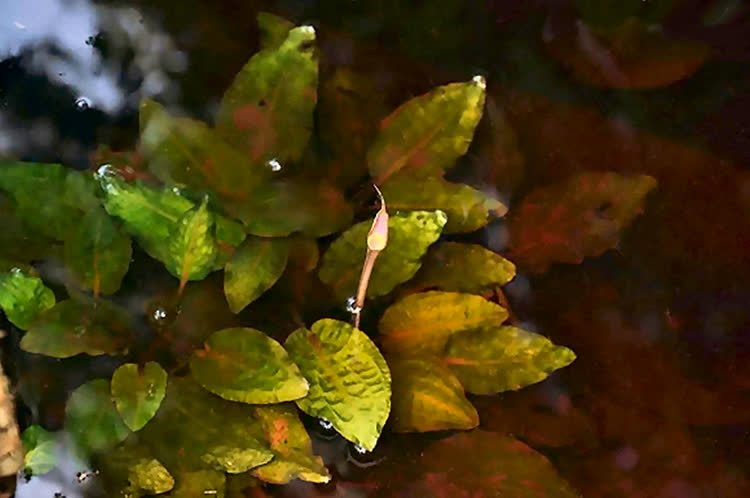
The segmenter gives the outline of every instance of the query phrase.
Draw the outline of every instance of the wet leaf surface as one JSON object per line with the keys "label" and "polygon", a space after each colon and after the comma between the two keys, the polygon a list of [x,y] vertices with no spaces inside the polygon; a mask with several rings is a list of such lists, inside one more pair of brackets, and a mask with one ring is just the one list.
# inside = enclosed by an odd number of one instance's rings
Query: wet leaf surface
{"label": "wet leaf surface", "polygon": [[479,417],[475,408],[465,397],[463,387],[456,376],[437,357],[425,356],[423,357],[388,357],[388,363],[393,379],[392,411],[390,419],[393,432],[424,432],[457,429],[472,429],[479,424]]}
{"label": "wet leaf surface", "polygon": [[459,332],[487,327],[498,326],[508,317],[508,310],[481,297],[470,294],[434,291],[430,291],[407,296],[386,309],[377,327],[382,337],[382,345],[386,351],[403,354],[428,354],[441,355],[450,337]]}
{"label": "wet leaf surface", "polygon": [[311,385],[308,397],[295,401],[300,409],[309,415],[329,421],[342,436],[368,450],[373,450],[390,412],[391,378],[386,362],[372,341],[361,331],[344,322],[331,319],[322,319],[314,323],[310,330],[300,329],[291,334],[284,345]]}
{"label": "wet leaf surface", "polygon": [[130,319],[126,311],[109,302],[102,300],[83,300],[71,299],[60,302],[40,315],[31,325],[21,341],[21,349],[28,352],[59,358],[65,358],[84,353],[93,356],[105,354],[124,354],[134,338],[130,327]]}
{"label": "wet leaf surface", "polygon": [[441,290],[451,292],[479,293],[507,284],[516,276],[516,268],[514,264],[500,255],[477,244],[470,244],[454,242],[444,242],[429,249],[427,254],[423,259],[422,267],[416,278],[417,285],[421,288],[430,288],[435,287]]}
{"label": "wet leaf surface", "polygon": [[535,272],[544,272],[553,262],[580,263],[584,258],[597,256],[617,246],[621,234],[644,209],[646,195],[657,186],[656,179],[646,175],[626,176],[611,172],[590,172],[577,175],[565,182],[537,189],[524,198],[511,220],[510,227],[511,247],[509,257],[517,263]]}
{"label": "wet leaf surface", "polygon": [[289,249],[287,241],[276,239],[265,239],[257,237],[250,237],[245,242],[233,255],[225,267],[224,292],[232,312],[238,313],[268,290],[281,276],[287,264]]}
{"label": "wet leaf surface", "polygon": [[33,475],[42,475],[47,473],[56,467],[58,458],[57,438],[56,434],[48,431],[38,425],[31,425],[25,429],[21,435],[25,454],[24,459],[24,471],[29,472]]}
{"label": "wet leaf surface", "polygon": [[213,270],[217,252],[217,246],[213,228],[214,224],[214,216],[207,208],[207,199],[204,199],[200,206],[192,209],[181,216],[171,231],[170,236],[166,266],[170,273],[180,279],[180,287],[184,288],[187,281],[204,279]]}
{"label": "wet leaf surface", "polygon": [[383,184],[394,174],[401,171],[420,178],[439,176],[454,165],[455,161],[466,153],[473,137],[474,130],[482,115],[485,97],[485,82],[483,78],[477,77],[471,81],[441,86],[424,95],[412,99],[402,105],[382,121],[380,130],[367,155],[368,168],[376,184]]}
{"label": "wet leaf surface", "polygon": [[[388,226],[389,234],[388,245],[379,255],[373,270],[367,293],[367,297],[377,297],[389,293],[395,286],[412,278],[421,266],[420,260],[430,245],[438,239],[447,220],[443,212],[414,211],[409,213],[390,215]],[[363,221],[350,228],[334,241],[323,256],[319,275],[321,280],[331,286],[336,296],[343,301],[347,297],[353,295],[356,290],[366,251],[367,236],[372,224],[372,221]]]}
{"label": "wet leaf surface", "polygon": [[576,356],[570,349],[555,345],[544,336],[509,326],[462,332],[452,336],[448,342],[442,359],[454,372],[468,392],[475,394],[494,394],[508,390],[516,390],[543,380],[553,371],[566,366],[573,362]]}
{"label": "wet leaf surface", "polygon": [[302,376],[298,368],[281,345],[261,331],[248,328],[233,328],[216,331],[205,342],[204,349],[195,351],[190,361],[190,366],[193,377],[206,389],[228,400],[259,404],[267,404],[295,400],[308,394],[308,383]]}
{"label": "wet leaf surface", "polygon": [[0,260],[0,306],[11,323],[24,330],[29,328],[38,315],[52,308],[56,302],[54,294],[50,289],[46,287],[41,279],[22,269],[10,263],[4,265]]}
{"label": "wet leaf surface", "polygon": [[157,362],[148,362],[142,368],[133,363],[122,364],[114,373],[111,382],[111,395],[117,409],[126,425],[133,431],[137,431],[143,428],[153,417],[161,404],[166,392],[167,374]]}

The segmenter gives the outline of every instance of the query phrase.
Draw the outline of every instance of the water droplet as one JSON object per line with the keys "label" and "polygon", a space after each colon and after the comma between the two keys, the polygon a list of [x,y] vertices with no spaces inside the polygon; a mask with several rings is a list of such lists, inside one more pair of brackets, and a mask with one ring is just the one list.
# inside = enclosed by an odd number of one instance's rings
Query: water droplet
{"label": "water droplet", "polygon": [[112,165],[107,163],[100,166],[97,170],[95,174],[96,177],[99,178],[108,176],[112,174],[114,169]]}
{"label": "water droplet", "polygon": [[361,446],[357,444],[355,444],[354,447],[355,451],[360,454],[363,455],[368,453],[368,450]]}
{"label": "water droplet", "polygon": [[153,316],[155,320],[163,320],[167,318],[167,313],[164,309],[160,308],[157,308],[154,312]]}
{"label": "water droplet", "polygon": [[146,395],[147,399],[152,400],[156,395],[156,390],[154,385],[150,383],[147,387],[147,391]]}
{"label": "water droplet", "polygon": [[327,431],[329,431],[333,430],[333,424],[330,422],[324,419],[320,419],[319,422],[320,426]]}
{"label": "water droplet", "polygon": [[477,75],[472,78],[472,80],[479,88],[484,89],[486,88],[486,81],[484,77],[480,75]]}
{"label": "water droplet", "polygon": [[274,172],[278,172],[282,169],[282,165],[281,164],[276,158],[273,158],[267,162],[267,166]]}
{"label": "water droplet", "polygon": [[10,273],[17,275],[22,274],[22,269],[21,269],[17,267],[13,267],[10,271]]}
{"label": "water droplet", "polygon": [[172,192],[177,195],[181,195],[181,191],[180,188],[176,187],[172,187]]}
{"label": "water droplet", "polygon": [[346,307],[347,312],[351,313],[352,314],[357,314],[361,312],[361,308],[357,306],[356,305],[356,298],[353,296],[351,296],[347,298],[345,307]]}
{"label": "water droplet", "polygon": [[88,110],[91,106],[91,101],[87,97],[82,96],[78,98],[77,98],[74,104],[76,109],[79,111],[83,111]]}

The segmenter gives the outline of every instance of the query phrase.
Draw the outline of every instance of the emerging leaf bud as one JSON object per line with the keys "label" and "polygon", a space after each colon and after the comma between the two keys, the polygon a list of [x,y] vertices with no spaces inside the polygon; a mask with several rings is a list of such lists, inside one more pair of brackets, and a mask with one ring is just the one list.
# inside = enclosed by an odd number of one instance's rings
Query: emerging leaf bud
{"label": "emerging leaf bud", "polygon": [[377,252],[381,251],[387,246],[388,238],[388,224],[389,216],[386,209],[386,203],[378,187],[374,185],[381,202],[381,207],[376,215],[371,228],[368,234],[367,241],[368,250]]}

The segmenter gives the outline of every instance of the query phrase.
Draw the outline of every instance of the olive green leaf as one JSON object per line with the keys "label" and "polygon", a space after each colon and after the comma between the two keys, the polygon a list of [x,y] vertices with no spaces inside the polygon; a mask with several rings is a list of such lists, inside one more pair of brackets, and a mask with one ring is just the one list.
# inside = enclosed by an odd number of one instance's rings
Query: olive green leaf
{"label": "olive green leaf", "polygon": [[196,470],[194,471],[183,471],[177,475],[177,487],[169,494],[170,498],[193,498],[198,497],[225,498],[226,474],[213,470]]}
{"label": "olive green leaf", "polygon": [[499,217],[505,215],[508,208],[498,201],[473,188],[463,184],[449,182],[440,177],[434,177],[421,179],[404,174],[396,174],[382,187],[383,194],[392,210],[432,210],[439,209],[446,213],[448,219],[443,231],[447,233],[465,233],[474,231],[486,225],[489,220],[489,212]]}
{"label": "olive green leaf", "polygon": [[289,250],[286,241],[278,239],[267,239],[256,237],[249,237],[240,248],[235,251],[225,268],[224,289],[231,312],[238,313],[249,304],[259,297],[277,281],[286,268]]}
{"label": "olive green leaf", "polygon": [[152,419],[159,407],[165,395],[167,379],[167,374],[157,362],[148,362],[141,370],[137,364],[131,363],[123,364],[114,372],[111,382],[111,395],[117,409],[126,425],[133,431],[139,431]]}
{"label": "olive green leaf", "polygon": [[110,496],[135,497],[164,493],[171,490],[175,483],[174,478],[161,462],[155,458],[147,445],[141,442],[132,442],[132,435],[124,443],[113,450],[106,451],[106,455],[99,455],[96,462],[101,471],[102,476]]}
{"label": "olive green leaf", "polygon": [[183,288],[187,281],[204,279],[213,269],[218,249],[214,233],[214,217],[212,212],[208,210],[206,197],[200,206],[192,209],[182,215],[171,231],[168,249],[168,258],[166,265],[169,272],[180,279],[180,287]]}
{"label": "olive green leaf", "polygon": [[31,425],[25,429],[21,435],[25,455],[24,458],[24,470],[34,475],[41,475],[49,472],[56,467],[58,458],[57,439],[56,434],[48,431],[38,425]]}
{"label": "olive green leaf", "polygon": [[78,283],[84,288],[93,290],[95,296],[102,294],[114,294],[119,288],[123,278],[128,271],[132,254],[131,239],[119,228],[103,209],[98,208],[88,212],[80,221],[80,225],[65,242],[64,249],[64,258],[67,266]]}
{"label": "olive green leaf", "polygon": [[28,263],[37,260],[49,259],[58,252],[59,247],[55,240],[42,234],[28,226],[16,212],[15,202],[7,195],[0,192],[0,225],[2,229],[0,233],[0,258],[24,263]]}
{"label": "olive green leaf", "polygon": [[228,400],[257,404],[268,404],[294,400],[305,396],[308,392],[308,383],[280,344],[262,332],[251,328],[231,328],[218,331],[212,334],[205,343],[204,349],[195,351],[190,359],[190,366],[193,377],[206,389]]}
{"label": "olive green leaf", "polygon": [[60,301],[36,319],[21,340],[21,349],[28,352],[59,358],[65,358],[84,353],[94,356],[105,354],[125,354],[133,338],[129,323],[129,317],[126,311],[109,302],[102,300],[70,300]]}
{"label": "olive green leaf", "polygon": [[378,185],[382,184],[398,171],[408,171],[416,177],[441,176],[443,172],[453,166],[456,160],[466,153],[472,140],[475,128],[481,118],[485,99],[485,80],[480,75],[467,82],[450,84],[436,88],[429,93],[409,100],[383,120],[380,131],[368,152],[367,159],[370,173]]}
{"label": "olive green leaf", "polygon": [[479,296],[469,294],[434,291],[409,295],[387,308],[378,325],[379,332],[383,336],[382,343],[384,349],[390,352],[415,354],[422,353],[441,355],[449,338],[454,334],[462,331],[500,325],[509,316],[506,309]]}
{"label": "olive green leaf", "polygon": [[247,236],[243,225],[239,222],[218,213],[214,213],[214,218],[215,224],[214,231],[216,239],[217,251],[213,267],[214,270],[218,270],[223,269],[234,253],[237,248],[243,243]]}
{"label": "olive green leaf", "polygon": [[141,134],[140,143],[150,171],[163,182],[169,186],[180,184],[199,192],[210,190],[222,197],[245,199],[253,189],[268,178],[271,172],[265,165],[254,164],[239,150],[231,146],[215,131],[202,122],[187,118],[177,118],[168,114],[161,105],[149,99],[143,99],[140,108]]}
{"label": "olive green leaf", "polygon": [[239,73],[223,97],[216,119],[216,130],[237,147],[248,152],[252,162],[284,166],[288,162],[300,159],[309,139],[313,126],[313,113],[317,99],[318,64],[314,48],[315,30],[310,26],[301,26],[290,30],[285,39],[278,47],[264,49],[252,57]]}
{"label": "olive green leaf", "polygon": [[93,452],[111,448],[124,440],[128,436],[129,431],[122,421],[113,404],[110,393],[110,383],[108,379],[96,379],[83,384],[71,393],[65,408],[65,429],[72,438],[76,448],[81,455],[87,458]]}
{"label": "olive green leaf", "polygon": [[327,483],[331,478],[321,458],[312,453],[312,443],[308,434],[298,415],[297,410],[292,404],[260,406],[254,408],[255,418],[261,423],[266,440],[275,456],[271,462],[253,469],[252,474],[263,481],[274,484],[285,484],[297,478],[310,482],[319,483]]}
{"label": "olive green leaf", "polygon": [[[367,297],[377,297],[389,293],[395,286],[408,280],[414,276],[421,266],[421,259],[428,247],[438,239],[447,220],[446,215],[441,211],[414,211],[407,213],[397,213],[388,219],[389,238],[387,247],[381,252],[373,269],[367,292]],[[366,250],[367,237],[372,221],[364,221],[353,226],[335,240],[323,256],[319,275],[321,280],[330,285],[339,299],[343,299],[355,293]]]}
{"label": "olive green leaf", "polygon": [[294,24],[283,18],[267,12],[259,12],[256,18],[260,33],[260,41],[261,49],[274,49],[280,46],[287,37],[290,30],[294,28]]}
{"label": "olive green leaf", "polygon": [[515,390],[542,381],[552,372],[568,365],[576,359],[575,353],[566,347],[554,345],[547,337],[510,326],[503,326],[462,332],[451,337],[445,349],[443,360],[454,372],[468,392],[475,394],[493,394],[509,390]]}
{"label": "olive green leaf", "polygon": [[353,217],[352,209],[345,199],[341,191],[324,183],[315,184],[308,182],[278,181],[265,186],[254,194],[250,200],[223,204],[228,212],[244,223],[247,233],[264,237],[284,237],[296,232],[317,238],[339,231],[350,224]]}
{"label": "olive green leaf", "polygon": [[0,305],[9,321],[21,329],[25,330],[29,328],[36,317],[41,313],[53,307],[56,301],[53,292],[45,286],[41,279],[18,267],[0,268]]}
{"label": "olive green leaf", "polygon": [[312,330],[300,329],[288,336],[285,346],[310,383],[309,396],[295,401],[298,407],[307,414],[329,421],[342,436],[368,450],[374,449],[390,411],[391,389],[391,377],[386,362],[374,344],[365,333],[344,322],[331,319],[322,319],[313,324]]}
{"label": "olive green leaf", "polygon": [[424,258],[422,267],[416,278],[417,286],[421,288],[430,288],[435,287],[445,291],[455,292],[480,293],[486,290],[505,285],[515,277],[516,269],[514,264],[500,255],[485,248],[480,245],[454,242],[446,242],[431,247]]}
{"label": "olive green leaf", "polygon": [[393,378],[393,388],[391,421],[393,432],[421,432],[458,429],[467,430],[476,427],[480,421],[475,408],[465,397],[462,385],[452,372],[440,362],[437,357],[426,356],[424,357],[389,357],[388,362]]}

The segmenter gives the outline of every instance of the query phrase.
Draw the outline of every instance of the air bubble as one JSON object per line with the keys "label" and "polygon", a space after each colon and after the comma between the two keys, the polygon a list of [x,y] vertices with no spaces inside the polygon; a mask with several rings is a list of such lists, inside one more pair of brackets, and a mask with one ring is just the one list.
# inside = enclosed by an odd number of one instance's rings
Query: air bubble
{"label": "air bubble", "polygon": [[364,455],[368,453],[368,450],[361,446],[357,444],[356,444],[354,445],[353,445],[356,452],[361,455]]}
{"label": "air bubble", "polygon": [[319,419],[319,423],[322,428],[327,431],[331,431],[334,429],[333,425],[330,421],[323,419]]}
{"label": "air bubble", "polygon": [[281,164],[276,158],[273,158],[267,162],[267,166],[272,170],[270,171],[276,172],[280,171],[282,169],[282,165]]}
{"label": "air bubble", "polygon": [[168,317],[168,313],[164,309],[160,308],[157,308],[154,312],[153,316],[154,320],[160,321],[164,320]]}
{"label": "air bubble", "polygon": [[75,108],[79,111],[83,111],[88,110],[91,106],[91,100],[86,97],[82,96],[78,98],[77,98],[74,104]]}
{"label": "air bubble", "polygon": [[361,312],[361,307],[356,306],[356,298],[353,296],[351,296],[347,298],[345,307],[346,307],[347,312],[348,312],[352,314],[357,314]]}
{"label": "air bubble", "polygon": [[484,89],[486,88],[486,81],[484,77],[480,75],[477,75],[472,78],[472,80],[479,88]]}

